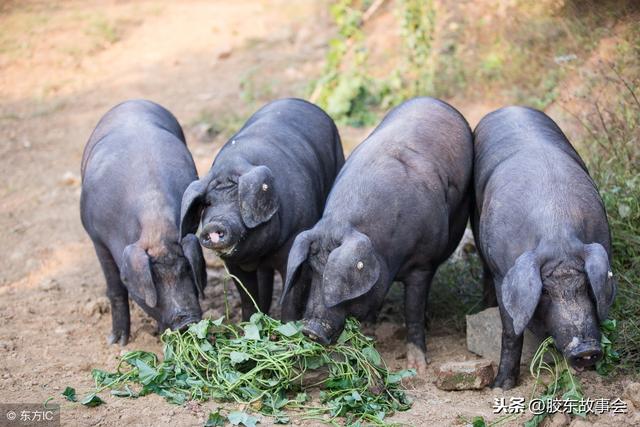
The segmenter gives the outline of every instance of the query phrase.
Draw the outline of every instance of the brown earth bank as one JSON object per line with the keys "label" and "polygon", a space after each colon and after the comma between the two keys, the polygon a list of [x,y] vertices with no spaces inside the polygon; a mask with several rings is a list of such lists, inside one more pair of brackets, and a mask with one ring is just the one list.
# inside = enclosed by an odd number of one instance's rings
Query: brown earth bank
{"label": "brown earth bank", "polygon": [[[113,105],[127,98],[148,98],[163,104],[179,118],[200,172],[206,171],[226,135],[260,104],[277,97],[306,95],[309,83],[322,71],[327,43],[333,32],[326,2],[247,1],[183,1],[179,2],[71,0],[59,2],[31,1],[7,1],[0,3],[0,163],[3,179],[0,190],[0,234],[0,402],[42,402],[52,395],[61,402],[60,392],[67,386],[77,387],[79,393],[92,389],[91,368],[114,369],[123,349],[105,344],[111,321],[103,278],[91,244],[79,221],[79,167],[83,146],[98,119]],[[445,392],[433,386],[434,368],[445,361],[474,359],[474,355],[466,351],[464,336],[445,325],[433,324],[428,339],[430,365],[427,373],[407,384],[415,405],[410,411],[396,414],[390,421],[412,425],[463,425],[477,414],[493,421],[492,404],[497,396],[529,396],[533,381],[523,372],[521,386],[507,392],[496,390]],[[63,403],[62,425],[99,426],[201,426],[210,411],[221,405],[215,402],[174,406],[155,395],[134,400],[105,397],[107,404],[95,408]],[[389,316],[374,328],[382,354],[392,369],[404,367],[404,330],[397,299],[389,299]],[[132,309],[132,339],[127,349],[161,350],[154,323],[137,308]],[[587,396],[594,398],[618,398],[631,379],[623,377],[608,379],[587,371],[580,376]],[[212,317],[222,313],[223,300],[220,268],[213,258],[204,310]],[[640,409],[631,406],[627,415],[605,415],[572,421],[571,425],[640,425]],[[457,106],[474,122],[495,106],[495,101],[455,99]],[[342,128],[342,135],[348,150],[365,136],[368,129]],[[238,313],[238,299],[233,289],[231,297],[232,313]],[[294,416],[293,424],[314,425]],[[381,10],[381,22],[392,12]],[[270,425],[270,419],[263,418],[262,425]]]}

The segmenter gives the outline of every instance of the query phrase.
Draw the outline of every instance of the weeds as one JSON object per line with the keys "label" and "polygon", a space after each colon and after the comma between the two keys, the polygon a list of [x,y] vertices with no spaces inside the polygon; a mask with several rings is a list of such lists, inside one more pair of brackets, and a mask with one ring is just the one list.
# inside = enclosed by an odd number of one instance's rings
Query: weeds
{"label": "weeds", "polygon": [[589,164],[593,177],[598,186],[606,209],[612,236],[613,256],[612,266],[618,286],[616,299],[610,313],[610,317],[617,320],[617,330],[611,334],[611,339],[619,353],[621,367],[640,372],[640,298],[640,174],[640,103],[638,99],[638,82],[625,79],[615,67],[611,65],[610,72],[602,78],[609,82],[614,81],[620,95],[615,107],[606,108],[595,102],[591,121],[582,121],[589,135],[586,144],[591,152]]}

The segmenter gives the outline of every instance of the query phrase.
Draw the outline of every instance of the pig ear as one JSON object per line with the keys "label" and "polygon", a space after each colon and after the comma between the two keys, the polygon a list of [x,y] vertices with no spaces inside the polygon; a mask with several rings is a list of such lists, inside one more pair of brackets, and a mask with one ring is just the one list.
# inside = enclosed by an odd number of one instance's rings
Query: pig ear
{"label": "pig ear", "polygon": [[121,279],[129,291],[133,293],[138,298],[144,300],[146,305],[154,308],[157,304],[157,293],[153,282],[149,257],[145,251],[136,243],[126,246],[123,255],[123,265],[121,271]]}
{"label": "pig ear", "polygon": [[509,269],[502,283],[501,289],[502,297],[502,304],[513,321],[513,327],[516,335],[521,335],[532,317],[538,304],[542,290],[542,283],[540,275],[540,265],[533,251],[527,251],[520,255],[517,259],[513,267]]}
{"label": "pig ear", "polygon": [[256,166],[239,178],[238,187],[240,207],[240,211],[243,221],[248,228],[253,228],[269,220],[278,211],[278,201],[274,187],[274,178],[270,169],[265,166]]}
{"label": "pig ear", "polygon": [[372,289],[380,275],[380,265],[371,242],[367,236],[357,232],[343,241],[342,245],[330,252],[323,275],[323,296],[325,307],[330,308],[363,295]]}
{"label": "pig ear", "polygon": [[293,284],[297,279],[301,265],[307,260],[309,254],[309,250],[312,240],[312,232],[308,230],[299,234],[295,239],[288,256],[285,284],[283,288],[281,299],[281,304]]}
{"label": "pig ear", "polygon": [[208,183],[208,181],[200,180],[195,180],[186,189],[182,197],[180,223],[180,229],[181,237],[183,237],[190,233],[194,233],[197,231],[201,216]]}
{"label": "pig ear", "polygon": [[584,255],[585,269],[597,307],[597,313],[601,322],[607,318],[609,309],[613,302],[616,291],[616,287],[611,270],[607,253],[603,246],[598,243],[584,245]]}
{"label": "pig ear", "polygon": [[207,283],[207,277],[206,268],[201,246],[197,238],[194,234],[187,234],[181,241],[183,252],[190,266],[197,290],[200,298],[204,298],[204,289]]}

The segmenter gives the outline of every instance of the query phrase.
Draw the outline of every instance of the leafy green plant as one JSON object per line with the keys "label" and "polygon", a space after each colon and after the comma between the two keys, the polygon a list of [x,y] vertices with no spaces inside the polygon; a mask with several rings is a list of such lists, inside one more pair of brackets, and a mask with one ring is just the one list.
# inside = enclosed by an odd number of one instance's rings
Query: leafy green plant
{"label": "leafy green plant", "polygon": [[[567,360],[554,348],[554,341],[552,337],[548,337],[540,345],[533,357],[530,366],[530,373],[536,380],[531,393],[531,399],[534,399],[539,385],[543,385],[543,393],[536,398],[545,402],[545,412],[535,415],[530,419],[524,423],[524,427],[537,427],[541,423],[543,419],[550,415],[550,404],[553,399],[559,396],[564,400],[574,400],[578,401],[584,398],[581,385],[578,379],[573,376],[570,369]],[[570,414],[585,417],[585,412],[579,412],[579,407],[571,408]],[[550,380],[546,385],[542,379],[542,374],[549,374]],[[552,363],[548,363],[544,360],[546,355],[552,359]]]}
{"label": "leafy green plant", "polygon": [[[184,332],[166,331],[161,338],[164,346],[162,362],[153,352],[133,351],[123,355],[115,373],[94,369],[92,373],[96,387],[89,400],[99,405],[97,393],[110,388],[113,396],[134,398],[154,393],[175,404],[182,404],[188,400],[204,400],[213,399],[248,404],[261,414],[273,417],[282,422],[288,420],[284,409],[303,409],[305,417],[320,417],[327,413],[329,418],[346,417],[348,423],[362,421],[375,424],[383,424],[384,417],[398,410],[407,410],[411,404],[399,385],[404,377],[413,375],[413,371],[389,372],[373,344],[373,339],[363,336],[355,319],[349,319],[336,344],[326,347],[312,341],[301,333],[301,325],[297,322],[282,323],[261,313],[255,313],[249,322],[233,325],[223,323],[223,318],[214,321],[206,319],[192,325]],[[320,399],[324,406],[309,406],[305,387],[321,386]],[[324,369],[327,375],[306,386],[305,379],[309,374]]]}
{"label": "leafy green plant", "polygon": [[331,5],[331,13],[337,28],[337,36],[330,41],[323,76],[316,81],[311,100],[319,103],[338,122],[353,126],[361,126],[373,124],[381,109],[386,109],[414,96],[433,94],[433,62],[431,57],[433,33],[435,26],[435,9],[433,1],[407,0],[400,2],[399,25],[405,44],[405,53],[402,57],[402,62],[396,71],[385,78],[377,79],[371,76],[367,66],[368,54],[364,43],[365,37],[363,27],[366,13],[362,9],[369,6],[368,2],[360,2],[353,0],[340,0]]}
{"label": "leafy green plant", "polygon": [[613,349],[613,344],[609,337],[615,335],[617,328],[617,324],[616,320],[608,319],[601,323],[601,347],[603,354],[602,359],[596,363],[596,370],[601,375],[606,376],[613,372],[617,368],[620,361],[620,356],[618,352]]}
{"label": "leafy green plant", "polygon": [[[264,415],[273,417],[276,423],[289,423],[289,418],[283,410],[294,409],[303,410],[303,418],[312,418],[325,422],[343,416],[349,424],[364,422],[375,425],[385,425],[384,418],[395,411],[409,409],[411,404],[401,387],[402,379],[416,374],[413,370],[390,372],[374,346],[374,340],[363,335],[356,320],[350,317],[336,343],[325,347],[304,336],[300,322],[283,323],[257,311],[248,321],[235,325],[223,323],[224,316],[216,320],[205,319],[191,326],[184,332],[166,330],[160,338],[164,345],[162,362],[154,353],[142,351],[127,352],[121,359],[114,373],[96,369],[91,372],[97,388],[80,402],[87,406],[96,406],[104,402],[96,395],[109,388],[113,396],[135,398],[155,392],[173,404],[182,404],[189,400],[208,400],[231,401],[245,404]],[[232,412],[227,418],[233,425],[255,426],[256,419]],[[323,406],[311,406],[305,389],[320,386],[320,400]],[[211,414],[207,422],[211,425],[219,425],[221,416],[219,411]],[[227,280],[234,278],[242,286],[238,279],[227,271]]]}

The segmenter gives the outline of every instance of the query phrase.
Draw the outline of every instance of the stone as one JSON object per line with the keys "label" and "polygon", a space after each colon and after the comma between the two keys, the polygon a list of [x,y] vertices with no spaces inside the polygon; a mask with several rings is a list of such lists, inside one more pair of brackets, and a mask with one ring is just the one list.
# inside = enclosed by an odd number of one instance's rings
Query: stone
{"label": "stone", "polygon": [[448,362],[441,365],[436,369],[436,379],[435,384],[439,389],[446,390],[479,390],[491,384],[494,378],[494,372],[491,360],[483,359],[457,362]]}
{"label": "stone", "polygon": [[628,402],[632,403],[636,410],[640,411],[640,383],[636,382],[631,382],[625,387],[622,395],[622,399]]}
{"label": "stone", "polygon": [[[502,325],[498,307],[492,307],[473,315],[466,315],[466,333],[467,349],[471,352],[476,354],[484,358],[492,360],[497,366],[500,360]],[[522,364],[528,364],[531,360],[542,340],[528,330],[525,330],[522,356],[521,361]]]}
{"label": "stone", "polygon": [[66,171],[63,175],[61,179],[61,183],[66,186],[70,186],[72,187],[79,186],[81,182],[81,180],[79,176],[70,171]]}

